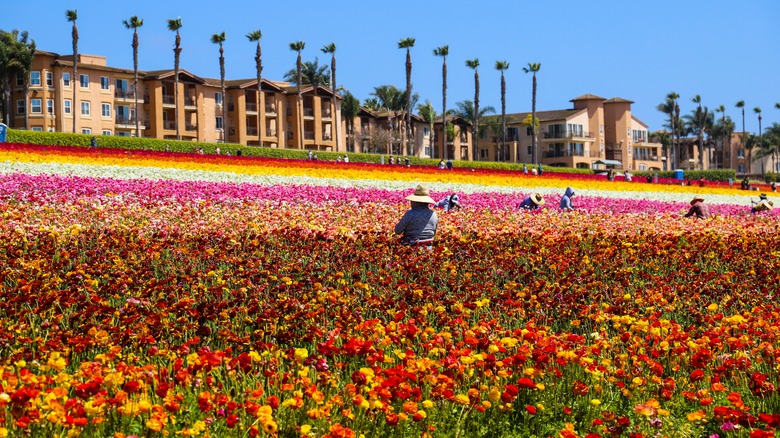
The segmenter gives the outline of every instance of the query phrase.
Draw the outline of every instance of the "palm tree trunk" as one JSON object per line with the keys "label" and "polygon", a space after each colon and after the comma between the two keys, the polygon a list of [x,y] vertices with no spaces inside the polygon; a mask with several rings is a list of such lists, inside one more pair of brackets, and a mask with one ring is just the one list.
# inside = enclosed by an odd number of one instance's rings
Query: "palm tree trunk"
{"label": "palm tree trunk", "polygon": [[[531,126],[532,134],[532,152],[534,163],[538,163],[541,161],[538,152],[537,143],[536,120],[536,106],[537,84],[536,72],[535,74],[534,72],[532,80],[532,128]],[[518,143],[518,158],[519,156],[519,141]]]}
{"label": "palm tree trunk", "polygon": [[443,140],[443,154],[445,159],[449,159],[448,141],[447,134],[447,127],[446,129],[447,121],[446,96],[447,96],[447,73],[446,58],[444,58],[442,70],[443,88],[443,114],[442,112],[443,120],[442,126]]}
{"label": "palm tree trunk", "polygon": [[506,157],[504,157],[506,146],[506,100],[505,95],[506,91],[506,87],[505,78],[502,70],[501,79],[501,97],[502,115],[501,122],[502,136],[501,157],[501,161],[505,160]]}
{"label": "palm tree trunk", "polygon": [[407,155],[412,155],[412,140],[411,117],[411,80],[412,64],[411,60],[410,49],[407,47],[406,62],[405,66],[406,70],[406,89],[405,94],[406,106],[405,110],[406,130],[406,138],[404,139],[406,143]]}
{"label": "palm tree trunk", "polygon": [[133,44],[134,76],[134,91],[135,109],[135,113],[136,137],[139,138],[140,134],[139,107],[138,98],[138,48],[139,44],[137,31],[134,31]]}
{"label": "palm tree trunk", "polygon": [[302,63],[300,51],[298,51],[297,64],[297,94],[298,116],[297,118],[299,135],[300,149],[304,149],[304,138],[303,119],[304,121],[303,112],[303,102],[301,89],[302,85]]}
{"label": "palm tree trunk", "polygon": [[478,140],[479,134],[479,92],[480,90],[479,75],[477,70],[475,70],[475,86],[474,109],[474,126],[472,131],[473,139],[472,138],[473,144],[472,160],[475,161],[477,160],[479,152]]}
{"label": "palm tree trunk", "polygon": [[265,112],[264,105],[264,97],[262,92],[261,77],[263,67],[262,66],[261,49],[259,39],[258,41],[255,59],[256,63],[257,81],[257,96],[256,96],[258,116],[257,117],[259,142],[259,146],[263,146],[264,122],[262,116]]}
{"label": "palm tree trunk", "polygon": [[29,107],[30,109],[29,102],[30,97],[29,88],[29,72],[25,74],[24,85],[25,107],[25,130],[29,130]]}
{"label": "palm tree trunk", "polygon": [[73,60],[73,78],[71,82],[73,88],[72,91],[73,96],[72,109],[73,115],[72,125],[73,133],[76,133],[77,125],[77,107],[80,113],[80,106],[77,99],[78,89],[80,85],[80,80],[78,76],[78,30],[75,21],[74,22],[72,32]]}
{"label": "palm tree trunk", "polygon": [[225,70],[224,57],[223,55],[224,51],[222,46],[220,43],[220,56],[219,60],[220,66],[221,88],[223,103],[222,107],[223,127],[223,132],[222,137],[223,143],[227,143],[229,132],[228,123],[226,109],[228,99],[226,95],[225,78]]}
{"label": "palm tree trunk", "polygon": [[[176,140],[181,140],[179,118],[179,79],[180,57],[181,50],[180,45],[181,38],[179,32],[177,31],[174,50],[175,56],[175,76],[174,81],[175,87],[174,92],[175,102],[174,106],[175,114],[176,136]],[[224,104],[224,93],[223,95],[223,106]]]}
{"label": "palm tree trunk", "polygon": [[335,51],[332,56],[331,63],[331,74],[332,86],[333,98],[332,100],[334,109],[334,113],[332,119],[333,120],[335,144],[335,150],[339,152],[339,148],[340,120],[340,104],[337,105],[337,100],[336,96],[337,92],[336,71],[336,64]]}

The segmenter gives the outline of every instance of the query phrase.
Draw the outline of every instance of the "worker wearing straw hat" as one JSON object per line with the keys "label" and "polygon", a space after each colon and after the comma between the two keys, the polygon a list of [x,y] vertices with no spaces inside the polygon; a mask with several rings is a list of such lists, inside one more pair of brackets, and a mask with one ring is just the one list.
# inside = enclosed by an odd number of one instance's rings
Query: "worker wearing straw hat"
{"label": "worker wearing straw hat", "polygon": [[767,195],[762,193],[758,202],[750,200],[754,205],[751,209],[751,213],[756,213],[766,211],[771,211],[773,208],[773,202],[767,199]]}
{"label": "worker wearing straw hat", "polygon": [[431,209],[431,205],[436,203],[430,196],[428,189],[422,185],[418,185],[413,194],[406,197],[405,199],[410,201],[411,207],[402,217],[393,230],[397,234],[402,234],[401,243],[407,245],[424,245],[430,247],[437,230],[438,224],[438,218],[435,212]]}
{"label": "worker wearing straw hat", "polygon": [[685,217],[690,217],[694,215],[699,219],[706,219],[710,217],[710,214],[708,206],[704,204],[704,198],[698,195],[690,202],[691,206]]}
{"label": "worker wearing straw hat", "polygon": [[521,203],[519,204],[518,208],[526,210],[534,210],[545,204],[545,201],[543,197],[540,193],[535,193],[525,197]]}

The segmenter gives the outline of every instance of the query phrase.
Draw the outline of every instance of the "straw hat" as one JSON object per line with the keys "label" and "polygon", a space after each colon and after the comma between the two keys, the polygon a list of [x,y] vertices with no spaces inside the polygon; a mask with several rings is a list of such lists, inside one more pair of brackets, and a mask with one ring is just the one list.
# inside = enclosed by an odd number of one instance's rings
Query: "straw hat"
{"label": "straw hat", "polygon": [[535,193],[531,195],[531,201],[538,206],[544,205],[545,204],[545,200],[544,199],[540,193]]}
{"label": "straw hat", "polygon": [[698,195],[694,197],[693,200],[690,201],[690,204],[693,205],[698,202],[703,202],[704,200],[704,198]]}
{"label": "straw hat", "polygon": [[421,185],[418,185],[415,190],[414,194],[408,196],[404,199],[411,201],[431,204],[435,202],[430,196],[427,188]]}

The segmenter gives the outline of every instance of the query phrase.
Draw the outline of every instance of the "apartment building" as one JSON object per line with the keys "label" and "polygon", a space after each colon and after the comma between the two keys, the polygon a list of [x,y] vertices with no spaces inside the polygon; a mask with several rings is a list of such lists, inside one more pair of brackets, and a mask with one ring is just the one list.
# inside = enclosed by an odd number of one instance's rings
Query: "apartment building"
{"label": "apartment building", "polygon": [[[662,144],[649,141],[648,126],[630,113],[632,101],[620,98],[606,99],[589,93],[570,100],[573,108],[537,112],[537,156],[542,164],[555,167],[567,167],[601,169],[612,168],[626,170],[661,170],[663,166]],[[533,163],[531,112],[507,114],[506,121],[507,128],[506,141],[502,138],[500,116],[489,116],[481,119],[479,160],[524,163]]]}
{"label": "apartment building", "polygon": [[[10,127],[23,129],[28,122],[30,130],[66,132],[100,135],[135,136],[208,142],[228,142],[254,146],[335,151],[344,151],[345,139],[335,139],[335,125],[342,122],[338,110],[340,97],[325,87],[303,86],[298,100],[298,89],[285,82],[262,80],[259,93],[256,79],[226,81],[224,97],[219,79],[199,77],[184,69],[179,69],[178,84],[173,70],[139,71],[138,90],[134,86],[134,70],[110,67],[103,56],[78,55],[78,78],[72,78],[73,57],[37,50],[29,76],[29,95],[25,96],[23,78],[18,77],[11,97],[16,104]],[[136,111],[136,97],[140,103]]]}

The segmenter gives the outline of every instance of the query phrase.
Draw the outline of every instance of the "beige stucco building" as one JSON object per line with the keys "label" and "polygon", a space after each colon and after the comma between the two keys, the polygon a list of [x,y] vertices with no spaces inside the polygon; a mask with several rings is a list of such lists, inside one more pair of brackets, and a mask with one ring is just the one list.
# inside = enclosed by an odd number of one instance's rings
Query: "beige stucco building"
{"label": "beige stucco building", "polygon": [[[226,80],[226,96],[222,96],[221,79],[199,77],[183,69],[179,69],[177,94],[174,70],[152,71],[139,71],[138,89],[134,89],[134,71],[110,67],[103,56],[79,55],[77,78],[72,78],[73,56],[61,56],[55,53],[36,51],[30,74],[29,95],[25,98],[22,78],[18,78],[12,94],[15,110],[11,116],[11,128],[24,128],[26,122],[31,130],[40,131],[74,132],[83,134],[129,136],[147,137],[208,142],[228,142],[254,146],[338,151],[346,142],[335,138],[335,125],[341,123],[341,116],[337,110],[340,97],[325,87],[302,86],[300,104],[297,87],[285,82],[261,80],[261,94],[257,89],[257,79]],[[75,103],[73,95],[74,86],[76,90]],[[136,111],[136,96],[139,104]]]}
{"label": "beige stucco building", "polygon": [[[589,93],[571,100],[573,107],[569,109],[536,112],[538,128],[537,139],[538,159],[541,164],[558,167],[597,168],[614,168],[626,170],[661,170],[663,161],[661,144],[649,142],[648,126],[631,113],[632,101],[620,98],[606,99]],[[507,142],[501,141],[500,116],[483,117],[480,129],[479,160],[502,161],[521,163],[533,163],[531,112],[507,114]]]}

